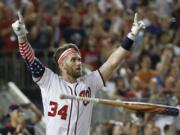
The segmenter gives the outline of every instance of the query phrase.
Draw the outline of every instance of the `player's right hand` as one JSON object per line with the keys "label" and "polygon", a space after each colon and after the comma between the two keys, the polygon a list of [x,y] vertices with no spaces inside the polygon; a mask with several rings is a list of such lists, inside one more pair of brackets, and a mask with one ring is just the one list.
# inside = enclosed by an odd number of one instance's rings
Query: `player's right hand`
{"label": "player's right hand", "polygon": [[27,32],[24,22],[23,18],[20,12],[18,12],[18,17],[19,19],[15,21],[12,25],[13,30],[15,34],[19,37],[25,37],[28,32]]}

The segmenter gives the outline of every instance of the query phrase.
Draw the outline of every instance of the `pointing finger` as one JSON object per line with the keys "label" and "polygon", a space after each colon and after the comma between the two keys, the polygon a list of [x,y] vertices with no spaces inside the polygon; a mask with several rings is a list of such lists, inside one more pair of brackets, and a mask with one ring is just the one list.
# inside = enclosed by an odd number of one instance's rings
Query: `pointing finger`
{"label": "pointing finger", "polygon": [[19,21],[23,23],[24,22],[22,14],[21,15],[20,11],[17,12],[19,20]]}
{"label": "pointing finger", "polygon": [[136,12],[134,18],[134,23],[137,23],[138,21],[138,14]]}

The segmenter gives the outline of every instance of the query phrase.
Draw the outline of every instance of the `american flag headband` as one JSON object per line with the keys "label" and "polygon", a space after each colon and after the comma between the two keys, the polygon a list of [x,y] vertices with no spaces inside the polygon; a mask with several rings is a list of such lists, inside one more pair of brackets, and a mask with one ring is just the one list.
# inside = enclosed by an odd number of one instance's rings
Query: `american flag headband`
{"label": "american flag headband", "polygon": [[78,53],[74,48],[70,48],[66,50],[65,50],[60,56],[58,60],[58,63],[61,63],[67,56],[71,54]]}

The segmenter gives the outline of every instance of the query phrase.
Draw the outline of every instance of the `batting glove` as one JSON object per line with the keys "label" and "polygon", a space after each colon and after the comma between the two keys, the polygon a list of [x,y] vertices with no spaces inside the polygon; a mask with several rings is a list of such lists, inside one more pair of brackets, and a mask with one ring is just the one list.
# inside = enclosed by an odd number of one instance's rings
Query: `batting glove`
{"label": "batting glove", "polygon": [[19,11],[18,14],[19,19],[12,24],[13,31],[14,31],[18,38],[20,38],[25,37],[28,32],[27,32],[24,22],[22,15],[21,15]]}
{"label": "batting glove", "polygon": [[131,29],[131,32],[127,35],[128,37],[129,38],[133,40],[134,40],[136,36],[139,31],[139,30],[143,28],[144,30],[145,26],[145,25],[143,21],[142,20],[138,21],[138,16],[136,12],[135,15],[133,25]]}

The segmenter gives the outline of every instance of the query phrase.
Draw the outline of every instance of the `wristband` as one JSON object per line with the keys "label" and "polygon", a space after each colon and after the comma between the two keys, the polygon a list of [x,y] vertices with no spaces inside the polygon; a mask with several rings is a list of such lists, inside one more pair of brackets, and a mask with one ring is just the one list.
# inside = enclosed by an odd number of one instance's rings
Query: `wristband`
{"label": "wristband", "polygon": [[32,64],[28,62],[27,58],[25,61],[25,62],[27,66],[33,77],[37,78],[42,76],[44,74],[45,68],[43,64],[36,58]]}
{"label": "wristband", "polygon": [[130,51],[128,50],[130,50],[132,46],[134,41],[131,39],[127,37],[126,37],[124,41],[123,41],[121,46],[126,50]]}

